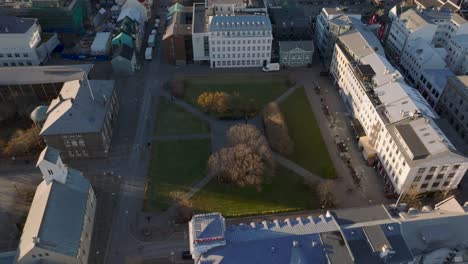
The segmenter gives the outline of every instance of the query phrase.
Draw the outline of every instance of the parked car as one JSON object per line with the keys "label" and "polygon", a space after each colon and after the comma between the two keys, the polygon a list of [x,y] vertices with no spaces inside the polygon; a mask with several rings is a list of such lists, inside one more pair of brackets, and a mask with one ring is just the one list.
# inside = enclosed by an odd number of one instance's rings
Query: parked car
{"label": "parked car", "polygon": [[265,72],[278,71],[280,70],[280,66],[279,63],[270,63],[268,64],[264,67],[261,69]]}

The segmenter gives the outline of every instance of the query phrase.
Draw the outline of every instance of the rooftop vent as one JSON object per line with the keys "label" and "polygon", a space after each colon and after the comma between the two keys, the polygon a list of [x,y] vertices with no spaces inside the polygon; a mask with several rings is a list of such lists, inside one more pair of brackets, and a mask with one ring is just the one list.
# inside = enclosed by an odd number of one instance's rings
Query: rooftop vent
{"label": "rooftop vent", "polygon": [[415,215],[419,214],[419,210],[415,208],[411,207],[410,209],[409,207],[408,214],[411,215]]}
{"label": "rooftop vent", "polygon": [[33,238],[33,243],[37,244],[40,243],[40,238],[38,237],[33,237],[32,240]]}

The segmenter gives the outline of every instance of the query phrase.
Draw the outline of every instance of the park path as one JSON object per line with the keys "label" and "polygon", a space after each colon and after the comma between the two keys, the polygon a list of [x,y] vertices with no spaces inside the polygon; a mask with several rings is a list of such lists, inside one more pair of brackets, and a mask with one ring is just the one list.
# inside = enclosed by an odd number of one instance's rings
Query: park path
{"label": "park path", "polygon": [[276,161],[283,166],[287,168],[306,179],[311,181],[312,182],[317,182],[324,180],[323,178],[317,175],[312,173],[301,166],[290,160],[277,153],[274,152],[273,155],[274,160]]}

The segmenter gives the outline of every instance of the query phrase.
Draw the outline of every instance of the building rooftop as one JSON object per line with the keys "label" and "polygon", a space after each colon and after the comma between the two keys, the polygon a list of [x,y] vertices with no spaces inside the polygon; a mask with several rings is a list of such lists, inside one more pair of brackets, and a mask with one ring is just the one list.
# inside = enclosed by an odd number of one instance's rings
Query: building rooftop
{"label": "building rooftop", "polygon": [[239,5],[246,4],[246,1],[244,0],[206,0],[206,7],[211,7],[213,5],[229,5],[227,4],[234,5]]}
{"label": "building rooftop", "polygon": [[[52,101],[48,109],[48,117],[42,128],[40,135],[50,135],[99,132],[103,126],[109,103],[114,91],[114,80],[89,80],[89,82],[80,80],[76,80],[65,83],[58,97]],[[91,86],[92,94],[88,86]]]}
{"label": "building rooftop", "polygon": [[210,21],[209,30],[210,32],[223,31],[241,31],[264,30],[271,30],[272,28],[269,17],[265,15],[247,15],[243,16],[213,16]]}
{"label": "building rooftop", "polygon": [[433,84],[433,88],[439,91],[439,93],[442,93],[446,86],[448,78],[456,75],[448,68],[444,68],[442,69],[424,69],[423,75],[427,77],[428,78],[428,82]]}
{"label": "building rooftop", "polygon": [[[456,13],[452,13],[451,16],[452,21],[456,23],[458,25],[462,25],[468,22],[467,21],[467,20],[458,14]],[[456,9],[458,9],[457,7]]]}
{"label": "building rooftop", "polygon": [[85,215],[90,185],[89,181],[78,171],[73,169],[68,169],[67,179],[65,184],[55,181],[48,183],[42,181],[37,188],[23,231],[18,249],[18,259],[25,255],[34,247],[45,249],[62,254],[74,257],[77,255],[80,248],[82,227],[85,220]]}
{"label": "building rooftop", "polygon": [[214,239],[224,239],[225,225],[224,218],[221,218],[219,214],[214,213],[210,214],[197,215],[192,218],[193,228],[192,230],[194,239],[194,243],[198,244],[210,241]]}
{"label": "building rooftop", "polygon": [[415,3],[420,6],[424,8],[424,9],[428,9],[437,8],[441,6],[442,6],[443,2],[442,4],[439,0],[415,0]]}
{"label": "building rooftop", "polygon": [[430,23],[427,21],[425,16],[423,16],[419,13],[413,9],[410,9],[400,15],[400,19],[405,25],[405,26],[409,31],[414,32],[422,28]]}
{"label": "building rooftop", "polygon": [[279,41],[279,44],[280,52],[288,52],[297,48],[306,51],[314,51],[314,45],[313,41]]}
{"label": "building rooftop", "polygon": [[26,33],[33,25],[37,23],[37,19],[35,18],[20,18],[12,16],[4,16],[0,15],[0,34],[17,34]]}
{"label": "building rooftop", "polygon": [[58,159],[60,158],[60,151],[54,148],[50,147],[47,146],[41,153],[38,159],[36,166],[37,166],[44,160],[45,160],[51,163],[56,164]]}
{"label": "building rooftop", "polygon": [[10,85],[31,84],[54,83],[59,83],[82,79],[93,68],[93,64],[78,64],[76,65],[46,66],[36,66],[14,67],[0,67],[0,85]]}
{"label": "building rooftop", "polygon": [[356,60],[373,53],[376,53],[382,56],[385,56],[384,50],[382,46],[377,38],[373,33],[369,31],[367,27],[363,25],[360,21],[354,17],[349,16],[349,19],[352,23],[353,28],[345,33],[339,36],[340,41],[347,49]]}
{"label": "building rooftop", "polygon": [[439,54],[433,46],[432,46],[421,38],[416,38],[416,39],[408,41],[406,49],[409,53],[413,55],[419,63],[423,69],[432,68],[438,68],[442,69],[447,67],[445,61]]}

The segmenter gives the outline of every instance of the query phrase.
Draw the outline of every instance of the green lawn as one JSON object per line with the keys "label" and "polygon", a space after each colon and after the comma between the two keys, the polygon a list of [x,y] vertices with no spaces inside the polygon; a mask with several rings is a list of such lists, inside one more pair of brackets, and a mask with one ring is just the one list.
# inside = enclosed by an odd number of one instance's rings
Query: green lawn
{"label": "green lawn", "polygon": [[253,107],[258,111],[260,109],[265,105],[278,97],[290,87],[288,75],[223,75],[203,76],[185,77],[184,81],[185,87],[185,99],[190,103],[198,107],[197,100],[199,95],[204,92],[222,91],[232,95],[238,94],[240,99],[240,103]]}
{"label": "green lawn", "polygon": [[199,119],[190,113],[164,98],[161,97],[160,99],[156,121],[156,135],[190,134],[203,133],[209,133],[209,127],[207,123]]}
{"label": "green lawn", "polygon": [[207,162],[210,152],[210,140],[184,140],[182,141],[164,141],[156,142],[153,148],[152,159],[147,188],[145,196],[145,202],[144,211],[159,211],[167,209],[171,205],[170,192],[185,191],[189,191],[191,186],[206,176],[206,168]]}
{"label": "green lawn", "polygon": [[303,88],[298,89],[285,100],[280,103],[280,107],[285,117],[290,136],[294,142],[294,153],[288,157],[290,159],[311,172],[316,174],[324,178],[335,178],[336,176],[335,170],[329,156],[327,148],[323,141],[322,135],[318,126],[304,90]]}
{"label": "green lawn", "polygon": [[240,187],[219,183],[215,179],[196,194],[192,199],[193,207],[196,212],[219,212],[228,217],[244,216],[302,210],[319,208],[319,201],[315,194],[315,188],[305,184],[303,178],[283,167],[279,166],[276,173],[270,184],[264,184],[259,192],[255,187]]}

